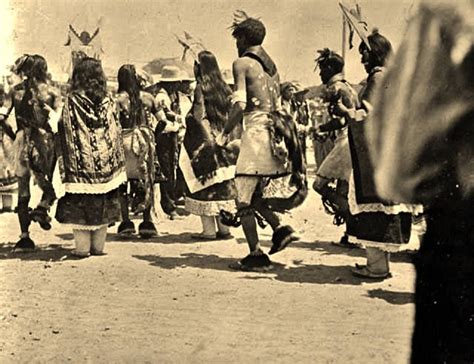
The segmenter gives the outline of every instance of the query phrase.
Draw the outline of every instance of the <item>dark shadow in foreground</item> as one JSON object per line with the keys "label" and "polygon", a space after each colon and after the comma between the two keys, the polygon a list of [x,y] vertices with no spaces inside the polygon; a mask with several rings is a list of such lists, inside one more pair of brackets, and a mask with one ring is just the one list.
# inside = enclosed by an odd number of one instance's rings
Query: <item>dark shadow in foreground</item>
{"label": "dark shadow in foreground", "polygon": [[47,261],[56,262],[64,260],[71,253],[71,249],[66,249],[60,244],[49,244],[45,246],[37,246],[34,251],[28,252],[14,252],[13,249],[16,243],[4,243],[0,245],[0,260],[13,259],[18,259],[28,261]]}
{"label": "dark shadow in foreground", "polygon": [[[274,262],[274,268],[268,272],[264,273],[258,273],[279,281],[292,283],[331,284],[354,285],[360,285],[365,281],[353,276],[349,266],[330,266],[319,264],[310,265],[302,264],[292,267],[288,267],[280,263]],[[133,255],[134,258],[147,261],[153,266],[165,269],[185,268],[189,267],[203,269],[210,269],[245,273],[247,272],[237,271],[230,268],[229,265],[235,262],[236,258],[221,257],[214,255],[209,255],[192,253],[180,254],[180,257],[164,257],[156,255]],[[250,275],[241,278],[250,280],[261,279],[262,276],[258,276]],[[369,281],[375,283],[380,281]]]}
{"label": "dark shadow in foreground", "polygon": [[[305,241],[299,241],[291,244],[291,247],[311,250],[321,252],[322,255],[345,255],[355,257],[366,257],[365,249],[358,247],[352,247],[348,248],[337,243],[322,241],[315,241],[311,242]],[[413,253],[404,252],[391,253],[390,257],[390,261],[394,262],[413,263]]]}
{"label": "dark shadow in foreground", "polygon": [[142,238],[137,234],[130,236],[126,237],[122,237],[115,233],[107,233],[107,242],[120,243],[145,243],[168,244],[189,244],[201,242],[219,241],[215,239],[203,240],[192,239],[192,233],[187,232],[177,234],[165,232],[159,232],[158,236],[150,238]]}
{"label": "dark shadow in foreground", "polygon": [[401,305],[414,303],[414,293],[408,292],[402,292],[390,291],[379,288],[378,289],[368,290],[368,294],[367,297],[381,299],[391,304],[397,305]]}
{"label": "dark shadow in foreground", "polygon": [[60,234],[55,234],[55,236],[61,238],[63,240],[71,241],[74,240],[74,236],[73,233],[58,233]]}

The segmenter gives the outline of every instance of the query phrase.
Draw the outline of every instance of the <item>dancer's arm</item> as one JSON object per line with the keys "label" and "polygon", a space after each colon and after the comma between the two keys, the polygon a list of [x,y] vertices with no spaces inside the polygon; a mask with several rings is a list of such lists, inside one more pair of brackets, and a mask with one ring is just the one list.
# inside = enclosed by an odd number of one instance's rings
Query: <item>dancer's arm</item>
{"label": "dancer's arm", "polygon": [[340,129],[346,126],[351,122],[355,120],[356,116],[356,108],[358,103],[357,96],[346,87],[341,87],[336,90],[331,98],[330,103],[328,109],[331,119],[328,123],[321,125],[320,131],[331,131],[335,130]]}
{"label": "dancer's arm", "polygon": [[14,132],[12,127],[7,123],[8,115],[8,114],[7,110],[2,110],[7,108],[3,108],[0,108],[0,127],[2,127],[7,135],[13,140],[15,139],[15,132]]}
{"label": "dancer's arm", "polygon": [[357,109],[355,107],[351,108],[344,105],[341,99],[339,99],[333,110],[334,114],[343,117],[349,124],[363,121],[367,118],[368,114],[373,107],[367,101],[363,100],[363,108]]}
{"label": "dancer's arm", "polygon": [[9,95],[10,99],[11,97],[11,102],[9,107],[3,106],[0,109],[0,125],[4,130],[7,135],[13,140],[15,140],[16,134],[15,136],[15,132],[12,127],[7,121],[14,107],[13,98],[13,90]]}
{"label": "dancer's arm", "polygon": [[227,143],[228,136],[240,121],[242,120],[244,111],[246,107],[246,73],[247,65],[244,59],[238,58],[233,64],[233,73],[236,90],[232,96],[232,104],[228,119],[225,125],[222,133],[217,139],[217,144],[223,145]]}
{"label": "dancer's arm", "polygon": [[180,123],[175,120],[180,116],[170,110],[171,105],[171,101],[166,93],[160,90],[155,98],[155,107],[157,111],[155,114],[155,116],[158,122],[156,129],[156,134],[164,133],[168,133],[177,132],[180,127]]}

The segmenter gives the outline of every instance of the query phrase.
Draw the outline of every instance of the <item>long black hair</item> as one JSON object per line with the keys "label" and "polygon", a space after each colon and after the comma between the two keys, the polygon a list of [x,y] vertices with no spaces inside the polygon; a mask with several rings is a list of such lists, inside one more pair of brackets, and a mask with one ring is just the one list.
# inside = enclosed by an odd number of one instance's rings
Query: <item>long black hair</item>
{"label": "long black hair", "polygon": [[48,68],[47,63],[44,57],[40,55],[36,54],[31,56],[33,60],[33,62],[30,69],[26,74],[28,78],[34,79],[36,82],[41,83],[46,83],[48,80]]}
{"label": "long black hair", "polygon": [[35,106],[37,102],[32,102],[35,98],[41,107],[45,100],[39,98],[39,84],[48,84],[48,71],[46,59],[40,55],[37,54],[33,55],[25,55],[19,58],[15,63],[14,72],[17,74],[22,74],[27,77],[23,84],[24,86],[24,93],[21,101],[15,111],[22,119],[27,120],[31,123],[41,123],[44,119],[39,111]]}
{"label": "long black hair", "polygon": [[26,54],[19,58],[15,61],[14,72],[19,75],[21,72],[26,78],[26,83],[27,89],[35,89],[38,83],[48,83],[48,70],[47,63],[44,57],[38,54],[32,55]]}
{"label": "long black hair", "polygon": [[201,51],[198,55],[198,59],[199,63],[196,68],[196,77],[203,93],[206,111],[209,121],[220,130],[224,127],[231,106],[230,99],[232,92],[229,86],[224,80],[221,72],[219,68],[217,60],[213,53],[206,51]]}
{"label": "long black hair", "polygon": [[79,60],[75,66],[73,71],[71,83],[71,91],[83,90],[88,98],[96,105],[100,104],[107,94],[106,76],[105,75],[100,61],[93,58],[87,57]]}
{"label": "long black hair", "polygon": [[130,64],[125,64],[120,67],[117,78],[118,80],[118,93],[122,92],[126,92],[129,96],[130,100],[130,108],[129,112],[130,120],[131,125],[140,125],[144,122],[142,110],[143,106],[140,96],[140,86],[138,78],[136,72],[135,66]]}

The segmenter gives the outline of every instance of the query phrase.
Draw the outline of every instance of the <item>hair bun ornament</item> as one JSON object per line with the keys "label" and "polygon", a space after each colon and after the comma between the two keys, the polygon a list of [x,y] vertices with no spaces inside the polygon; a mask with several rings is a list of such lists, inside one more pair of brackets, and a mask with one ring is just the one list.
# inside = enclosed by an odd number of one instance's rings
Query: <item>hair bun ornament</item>
{"label": "hair bun ornament", "polygon": [[371,35],[379,35],[379,29],[375,27],[372,29],[372,31]]}
{"label": "hair bun ornament", "polygon": [[316,71],[316,70],[321,63],[325,61],[332,56],[333,52],[328,48],[324,48],[324,49],[317,50],[317,54],[318,52],[319,54],[315,60],[316,64],[314,71]]}
{"label": "hair bun ornament", "polygon": [[24,54],[16,60],[14,65],[11,67],[11,71],[14,73],[18,73],[19,71],[24,65],[29,58],[31,56],[28,54]]}
{"label": "hair bun ornament", "polygon": [[329,48],[323,48],[325,49],[318,50],[319,55],[317,59],[327,58],[331,56],[332,52]]}

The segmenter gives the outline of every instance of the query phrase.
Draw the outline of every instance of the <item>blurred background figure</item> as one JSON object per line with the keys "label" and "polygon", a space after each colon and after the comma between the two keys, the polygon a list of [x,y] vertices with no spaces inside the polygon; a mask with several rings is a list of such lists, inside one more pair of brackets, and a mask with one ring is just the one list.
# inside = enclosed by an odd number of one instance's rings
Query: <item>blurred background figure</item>
{"label": "blurred background figure", "polygon": [[155,181],[155,170],[157,162],[155,150],[155,140],[154,133],[157,123],[155,116],[156,110],[153,96],[141,90],[139,81],[134,65],[127,64],[120,67],[118,74],[118,90],[117,101],[120,123],[122,127],[122,132],[127,169],[127,176],[131,187],[129,192],[127,183],[120,186],[122,221],[118,228],[118,234],[122,236],[128,236],[135,233],[135,227],[129,216],[129,196],[134,198],[136,202],[132,204],[134,212],[143,214],[143,219],[138,228],[139,235],[143,238],[148,238],[156,235],[157,231],[151,219],[151,212],[154,193],[153,188]]}
{"label": "blurred background figure", "polygon": [[294,98],[294,95],[297,89],[296,85],[291,82],[285,82],[280,85],[281,95],[281,102],[283,111],[290,116],[295,119],[296,115],[297,109]]}
{"label": "blurred background figure", "polygon": [[231,89],[233,92],[234,90],[234,81],[232,73],[232,71],[228,69],[223,69],[222,71],[222,75],[224,80]]}
{"label": "blurred background figure", "polygon": [[298,84],[294,94],[294,103],[296,110],[296,116],[295,116],[298,135],[304,158],[305,162],[307,161],[306,151],[307,149],[307,145],[306,140],[308,136],[311,129],[310,114],[310,109],[308,100],[306,99],[306,95],[310,90],[307,88],[301,88]]}
{"label": "blurred background figure", "polygon": [[[326,212],[334,215],[334,223],[339,226],[345,222],[348,229],[339,242],[346,246],[350,246],[348,235],[352,233],[352,219],[349,212],[349,206],[347,201],[348,185],[352,168],[348,137],[348,119],[333,114],[333,110],[339,100],[348,108],[357,107],[359,103],[357,93],[343,77],[344,63],[343,57],[327,48],[318,51],[319,55],[316,61],[321,80],[324,86],[322,94],[323,103],[327,106],[326,112],[328,119],[326,123],[316,126],[314,134],[318,136],[328,132],[335,136],[333,148],[318,167],[313,185],[314,190],[321,196]],[[335,183],[335,187],[330,185]]]}
{"label": "blurred background figure", "polygon": [[[316,171],[319,168],[326,157],[330,152],[334,146],[334,133],[327,132],[325,133],[314,133],[313,131],[310,135],[312,141],[315,163],[315,167]],[[321,125],[325,124],[329,119],[328,111],[328,104],[326,104],[322,98],[316,98],[318,99],[309,102],[309,106],[311,110],[311,124],[314,130],[315,130]]]}
{"label": "blurred background figure", "polygon": [[166,181],[160,184],[161,200],[161,206],[164,212],[172,219],[178,217],[177,208],[177,204],[184,203],[184,197],[185,183],[178,165],[178,161],[183,137],[185,132],[185,125],[184,120],[186,115],[190,109],[192,104],[189,94],[190,90],[190,86],[194,79],[176,66],[165,66],[162,71],[155,100],[156,105],[161,110],[158,115],[158,123],[155,131],[156,147],[159,162]]}

